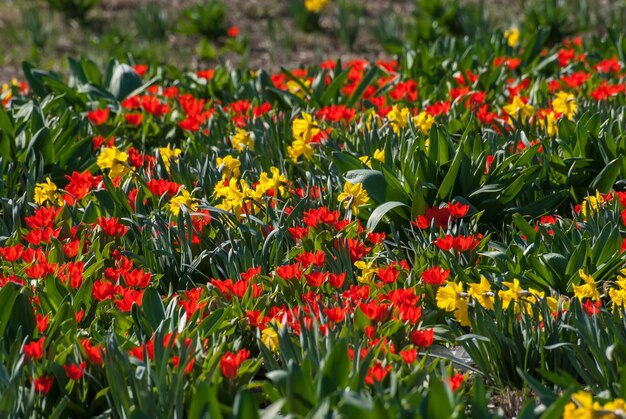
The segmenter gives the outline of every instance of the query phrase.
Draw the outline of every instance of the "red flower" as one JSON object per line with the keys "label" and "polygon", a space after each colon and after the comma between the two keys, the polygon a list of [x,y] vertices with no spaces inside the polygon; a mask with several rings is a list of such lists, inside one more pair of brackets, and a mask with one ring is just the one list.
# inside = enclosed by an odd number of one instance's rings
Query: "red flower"
{"label": "red flower", "polygon": [[119,293],[122,295],[122,299],[115,300],[114,302],[119,310],[123,312],[130,312],[133,304],[138,304],[136,305],[141,306],[144,292],[144,290],[135,290],[131,288],[121,290]]}
{"label": "red flower", "polygon": [[82,339],[81,343],[91,363],[97,366],[100,366],[104,364],[103,358],[104,348],[100,345],[93,346],[88,339]]}
{"label": "red flower", "polygon": [[327,318],[332,322],[336,323],[343,322],[343,319],[344,321],[347,310],[347,308],[343,308],[336,307],[332,308],[327,308],[323,309],[323,311]]}
{"label": "red flower", "polygon": [[285,265],[281,266],[276,269],[276,274],[281,278],[285,280],[291,280],[293,279],[298,280],[302,275],[302,270],[299,264],[295,263],[296,264]]}
{"label": "red flower", "polygon": [[120,237],[125,235],[128,230],[128,228],[123,225],[119,222],[118,218],[114,217],[108,219],[103,216],[97,219],[97,223],[102,229],[105,234],[112,237]]}
{"label": "red flower", "polygon": [[452,377],[448,377],[448,382],[450,386],[453,391],[457,391],[463,383],[465,378],[463,374],[457,373]]}
{"label": "red flower", "polygon": [[399,275],[399,272],[397,268],[393,266],[389,266],[385,268],[379,268],[378,271],[378,275],[382,282],[387,284],[394,283],[397,279]]}
{"label": "red flower", "polygon": [[102,125],[107,122],[109,115],[109,110],[110,109],[107,108],[103,109],[97,109],[93,111],[88,112],[88,118],[93,124],[97,126]]}
{"label": "red flower", "polygon": [[417,350],[414,348],[409,348],[411,349],[407,349],[400,351],[400,355],[401,355],[403,360],[408,364],[410,364],[414,362],[417,358]]}
{"label": "red flower", "polygon": [[41,336],[37,341],[32,341],[24,345],[23,349],[25,357],[36,360],[40,360],[43,355],[43,348],[45,341],[45,336]]}
{"label": "red flower", "polygon": [[73,380],[80,380],[83,376],[85,372],[86,368],[86,362],[83,361],[83,362],[77,365],[72,363],[68,364],[69,365],[64,365],[64,368],[69,378]]}
{"label": "red flower", "polygon": [[372,385],[376,382],[382,382],[391,369],[391,366],[389,365],[383,369],[381,362],[376,362],[369,370],[365,380],[367,384]]}
{"label": "red flower", "polygon": [[43,316],[38,313],[36,313],[36,319],[38,332],[41,334],[42,333],[47,329],[50,315],[49,313],[44,316]]}
{"label": "red flower", "polygon": [[329,283],[333,288],[340,289],[343,285],[345,281],[346,277],[346,273],[344,272],[340,274],[336,274],[330,273],[328,276],[328,281]]}
{"label": "red flower", "polygon": [[133,126],[137,126],[141,125],[143,118],[143,114],[139,113],[131,113],[125,115],[125,119],[126,123]]}
{"label": "red flower", "polygon": [[115,293],[115,286],[111,283],[103,279],[102,280],[94,282],[92,289],[92,294],[95,299],[99,301],[102,301],[106,299],[110,299]]}
{"label": "red flower", "polygon": [[8,246],[0,249],[0,257],[4,259],[5,261],[10,262],[15,262],[21,257],[24,250],[24,246],[19,243],[13,246]]}
{"label": "red flower", "polygon": [[326,276],[323,272],[316,271],[305,275],[306,280],[307,284],[311,287],[318,287],[322,285]]}
{"label": "red flower", "polygon": [[151,274],[150,272],[146,272],[142,269],[135,269],[131,271],[122,272],[122,275],[127,287],[134,287],[145,288],[150,284]]}
{"label": "red flower", "polygon": [[449,275],[450,271],[437,266],[428,269],[422,272],[421,276],[423,281],[427,284],[438,286],[443,284],[447,279]]}
{"label": "red flower", "polygon": [[227,378],[233,380],[237,378],[238,369],[241,363],[246,360],[249,356],[250,352],[246,349],[242,349],[236,354],[234,354],[230,351],[223,355],[220,361],[220,365],[223,375]]}
{"label": "red flower", "polygon": [[237,37],[240,31],[238,27],[236,26],[230,26],[227,31],[227,35],[232,38]]}
{"label": "red flower", "polygon": [[410,334],[410,338],[413,343],[421,348],[427,348],[431,346],[434,340],[434,329],[426,329],[422,330],[416,330]]}
{"label": "red flower", "polygon": [[47,377],[42,375],[34,380],[34,387],[35,391],[39,393],[46,394],[50,391],[54,382],[54,377],[52,376]]}

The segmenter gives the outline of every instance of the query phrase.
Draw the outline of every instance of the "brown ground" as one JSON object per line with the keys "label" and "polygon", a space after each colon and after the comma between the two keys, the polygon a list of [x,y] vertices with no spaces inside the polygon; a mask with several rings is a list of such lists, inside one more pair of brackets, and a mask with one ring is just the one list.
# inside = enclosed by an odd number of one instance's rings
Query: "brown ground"
{"label": "brown ground", "polygon": [[[411,11],[414,4],[411,0],[364,1],[365,11],[363,23],[353,51],[349,51],[333,32],[335,23],[333,6],[329,7],[323,12],[320,22],[321,30],[310,33],[306,33],[296,28],[291,19],[285,0],[225,0],[228,10],[228,23],[239,27],[242,35],[249,37],[249,67],[276,70],[283,66],[292,68],[304,64],[316,63],[329,58],[350,58],[359,57],[374,59],[386,57],[372,35],[373,28],[378,22],[378,17],[391,11],[399,16],[405,15]],[[57,13],[50,13],[44,0],[0,0],[0,44],[7,47],[0,56],[0,80],[5,81],[13,77],[21,77],[21,62],[27,60],[45,68],[63,71],[65,67],[65,57],[84,55],[94,58],[108,48],[98,39],[115,27],[122,28],[132,34],[127,28],[134,28],[132,17],[133,10],[147,0],[103,0],[89,13],[87,25],[83,28],[75,22],[68,22]],[[181,67],[199,68],[209,66],[215,63],[199,61],[196,57],[198,38],[180,34],[171,31],[164,45],[154,45],[160,60]],[[25,9],[34,3],[49,32],[46,45],[37,56],[33,54],[22,16]],[[154,0],[166,11],[168,22],[173,26],[182,9],[201,0]],[[242,59],[237,53],[225,53],[221,59],[236,64]],[[127,50],[134,50],[137,45],[130,45]],[[137,39],[138,44],[147,42]],[[275,30],[273,35],[270,30],[271,26]]]}

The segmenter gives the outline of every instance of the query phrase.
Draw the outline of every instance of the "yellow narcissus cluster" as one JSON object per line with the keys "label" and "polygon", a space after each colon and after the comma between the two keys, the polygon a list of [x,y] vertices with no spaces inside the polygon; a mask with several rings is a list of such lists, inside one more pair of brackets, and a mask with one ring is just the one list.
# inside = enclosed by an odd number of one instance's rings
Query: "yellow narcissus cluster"
{"label": "yellow narcissus cluster", "polygon": [[132,171],[128,165],[128,156],[126,152],[122,152],[117,147],[113,146],[103,149],[97,159],[97,165],[102,170],[109,169],[109,177],[114,178],[118,178]]}
{"label": "yellow narcissus cluster", "polygon": [[[463,326],[469,326],[468,306],[471,298],[486,310],[494,310],[495,295],[491,288],[491,283],[483,276],[481,276],[481,281],[477,283],[468,284],[468,290],[464,293],[464,284],[447,281],[444,286],[440,287],[437,291],[436,300],[438,308],[450,312],[454,312],[455,319]],[[511,303],[515,303],[515,313],[519,313],[521,308],[526,314],[533,314],[533,305],[540,299],[545,299],[548,306],[552,311],[558,311],[558,299],[551,297],[545,297],[544,293],[532,288],[526,289],[522,288],[518,279],[515,279],[511,282],[505,281],[501,284],[506,288],[497,292],[502,303],[502,307],[505,311],[509,307]],[[537,316],[541,321],[541,313]]]}
{"label": "yellow narcissus cluster", "polygon": [[310,143],[313,137],[320,133],[320,129],[314,121],[311,115],[303,112],[301,118],[294,119],[292,126],[292,132],[294,140],[288,148],[288,154],[293,162],[297,162],[300,156],[304,156],[308,160],[312,157],[314,150]]}
{"label": "yellow narcissus cluster", "polygon": [[361,270],[361,275],[357,277],[358,282],[364,283],[368,284],[372,282],[372,279],[378,270],[376,267],[373,267],[375,261],[371,260],[368,262],[362,261],[364,260],[360,260],[356,262],[355,261],[354,265],[357,269]]}
{"label": "yellow narcissus cluster", "polygon": [[46,178],[46,181],[41,183],[37,183],[34,190],[34,200],[36,204],[41,205],[50,203],[58,205],[63,205],[64,203],[61,194],[58,190],[57,186],[49,179],[51,178]]}
{"label": "yellow narcissus cluster", "polygon": [[613,304],[613,309],[621,313],[621,312],[626,304],[626,267],[620,271],[621,276],[619,274],[615,283],[616,287],[611,288],[608,293],[611,300]]}
{"label": "yellow narcissus cluster", "polygon": [[338,201],[343,204],[346,209],[350,206],[351,212],[355,215],[357,215],[359,210],[359,206],[366,204],[369,200],[369,196],[363,187],[361,183],[353,184],[349,182],[345,182],[343,191],[338,197]]}
{"label": "yellow narcissus cluster", "polygon": [[259,203],[271,190],[272,196],[285,195],[286,178],[277,167],[270,167],[271,176],[264,172],[260,173],[259,180],[255,187],[250,187],[244,179],[237,180],[234,176],[229,179],[224,177],[215,185],[213,193],[214,198],[221,200],[216,207],[232,213],[238,216],[242,214],[244,205],[247,199],[251,204],[246,208],[257,214],[261,207],[252,203]]}
{"label": "yellow narcissus cluster", "polygon": [[579,391],[572,395],[572,401],[567,404],[563,412],[563,419],[602,418],[614,418],[623,417],[626,410],[626,403],[621,397],[614,400],[603,405],[596,401],[594,402],[592,394],[583,391]]}

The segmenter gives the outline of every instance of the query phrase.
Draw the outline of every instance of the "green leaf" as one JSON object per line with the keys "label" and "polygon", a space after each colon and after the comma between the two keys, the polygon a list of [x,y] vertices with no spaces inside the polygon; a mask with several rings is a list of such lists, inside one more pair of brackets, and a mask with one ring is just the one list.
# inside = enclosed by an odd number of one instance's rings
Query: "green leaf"
{"label": "green leaf", "polygon": [[597,190],[602,193],[606,193],[610,191],[617,179],[620,174],[620,169],[619,158],[611,161],[606,166],[593,180],[590,185],[590,189],[593,193]]}
{"label": "green leaf", "polygon": [[382,218],[390,211],[398,207],[407,205],[401,202],[395,201],[391,201],[380,205],[373,210],[367,222],[367,230],[374,231],[376,227]]}
{"label": "green leaf", "polygon": [[134,91],[142,86],[142,82],[140,77],[134,69],[129,64],[117,64],[114,68],[109,87],[110,90],[117,100],[122,100]]}
{"label": "green leaf", "polygon": [[255,419],[259,418],[258,408],[252,395],[250,391],[244,388],[238,392],[235,398],[233,414],[234,418]]}
{"label": "green leaf", "polygon": [[157,290],[153,287],[149,287],[144,290],[142,305],[142,309],[149,324],[153,330],[156,330],[165,318],[165,311],[161,297]]}

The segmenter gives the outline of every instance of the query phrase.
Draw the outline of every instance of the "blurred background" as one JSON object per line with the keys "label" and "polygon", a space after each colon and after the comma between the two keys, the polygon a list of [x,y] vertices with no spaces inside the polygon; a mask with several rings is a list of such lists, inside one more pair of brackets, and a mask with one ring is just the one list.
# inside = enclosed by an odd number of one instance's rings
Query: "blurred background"
{"label": "blurred background", "polygon": [[373,59],[389,58],[402,53],[403,48],[436,41],[440,36],[479,37],[517,27],[522,36],[532,34],[540,25],[550,29],[549,43],[554,43],[574,34],[600,34],[612,24],[624,29],[626,22],[626,0],[397,0],[379,1],[343,0],[0,0],[0,81],[21,76],[21,62],[28,61],[39,67],[60,72],[66,71],[67,56],[89,58],[101,66],[111,58],[136,64],[156,64],[196,70],[227,62],[232,65],[277,70],[281,67],[293,68],[326,60],[358,58]]}

